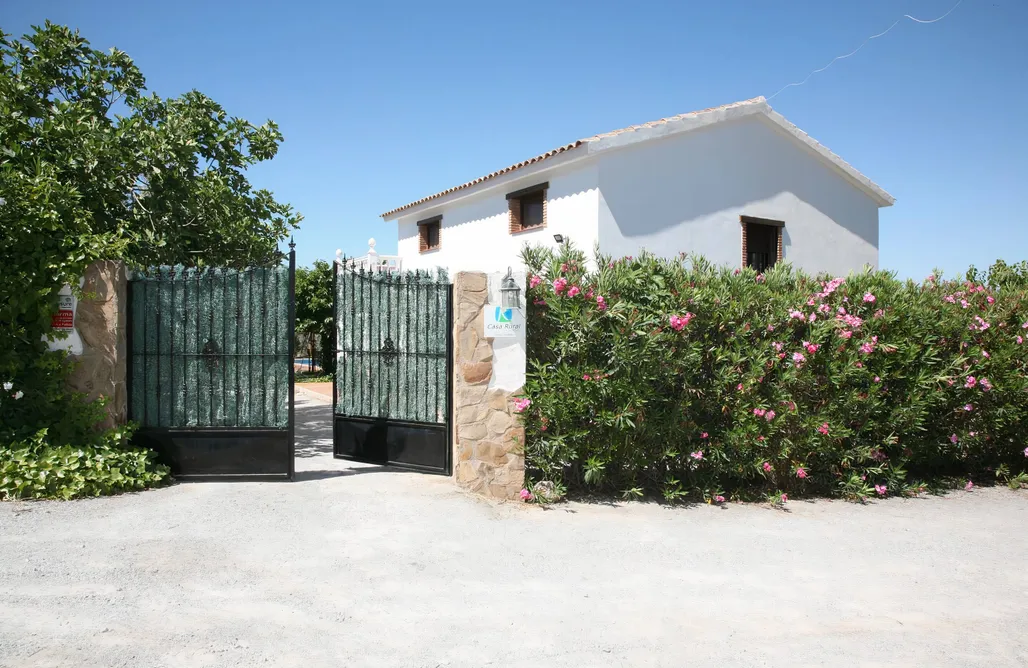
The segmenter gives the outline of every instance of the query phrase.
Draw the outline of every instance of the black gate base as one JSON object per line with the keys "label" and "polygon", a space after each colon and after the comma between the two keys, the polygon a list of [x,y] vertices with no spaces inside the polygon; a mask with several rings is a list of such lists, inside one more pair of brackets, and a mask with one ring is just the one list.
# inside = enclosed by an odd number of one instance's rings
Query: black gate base
{"label": "black gate base", "polygon": [[185,480],[270,480],[290,481],[294,478],[292,441],[289,429],[200,428],[196,429],[142,429],[133,436],[133,444],[155,450],[161,462],[169,466],[175,478]]}
{"label": "black gate base", "polygon": [[450,462],[449,431],[446,424],[437,425],[370,418],[347,417],[334,415],[334,457],[370,463],[383,464],[409,470],[446,475],[450,475]]}

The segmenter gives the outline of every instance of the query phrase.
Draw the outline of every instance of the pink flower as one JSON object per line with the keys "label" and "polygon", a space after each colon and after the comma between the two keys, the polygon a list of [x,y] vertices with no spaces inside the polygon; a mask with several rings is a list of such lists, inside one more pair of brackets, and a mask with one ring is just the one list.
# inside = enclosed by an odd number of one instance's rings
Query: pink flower
{"label": "pink flower", "polygon": [[736,386],[736,390],[738,391],[742,391],[744,386],[742,385],[744,384],[740,383]]}
{"label": "pink flower", "polygon": [[580,288],[574,285],[568,290],[567,295],[569,297],[573,297],[577,296],[580,292]]}
{"label": "pink flower", "polygon": [[759,408],[754,408],[752,413],[756,416],[760,417],[764,417],[767,411],[765,409]]}
{"label": "pink flower", "polygon": [[707,432],[702,432],[700,436],[701,439],[707,439],[709,436]]}
{"label": "pink flower", "polygon": [[556,294],[560,294],[566,288],[567,284],[567,279],[561,277],[553,281],[552,285]]}
{"label": "pink flower", "polygon": [[765,280],[765,278],[763,274],[758,274],[755,278],[755,282],[759,283],[763,283]]}
{"label": "pink flower", "polygon": [[529,280],[529,287],[534,288],[539,285],[543,281],[540,277],[536,275],[532,275]]}
{"label": "pink flower", "polygon": [[978,382],[974,376],[967,376],[964,387],[968,389],[974,388]]}
{"label": "pink flower", "polygon": [[767,329],[768,332],[774,331],[775,328],[774,327],[772,324],[768,324]]}
{"label": "pink flower", "polygon": [[853,329],[859,329],[862,324],[862,319],[857,316],[848,314],[839,314],[836,318],[844,323]]}
{"label": "pink flower", "polygon": [[859,361],[858,361],[854,363],[854,366],[858,368],[863,368],[863,363]]}
{"label": "pink flower", "polygon": [[879,496],[885,496],[887,493],[887,485],[875,485],[874,488],[876,492]]}
{"label": "pink flower", "polygon": [[784,345],[783,343],[779,342],[772,342],[772,346],[775,350],[779,352],[783,349]]}
{"label": "pink flower", "polygon": [[964,405],[964,410],[969,412],[972,411],[973,411],[973,405],[969,403]]}
{"label": "pink flower", "polygon": [[737,268],[733,271],[733,275],[738,276],[741,272],[741,270]]}
{"label": "pink flower", "polygon": [[973,490],[974,486],[973,482],[969,480],[968,480],[964,488],[964,490],[969,492]]}
{"label": "pink flower", "polygon": [[822,313],[823,314],[828,313],[831,309],[829,305],[827,304],[822,303],[817,307],[818,312]]}
{"label": "pink flower", "polygon": [[874,303],[876,300],[876,298],[872,293],[868,292],[864,294],[863,298],[863,302],[868,303]]}
{"label": "pink flower", "polygon": [[562,263],[560,267],[560,273],[565,273],[568,271],[568,267],[567,263]]}
{"label": "pink flower", "polygon": [[598,295],[596,298],[597,305],[597,309],[601,311],[605,311],[607,307],[604,297]]}
{"label": "pink flower", "polygon": [[798,365],[802,365],[806,361],[806,357],[802,353],[794,352],[792,357],[794,364]]}
{"label": "pink flower", "polygon": [[842,330],[838,332],[839,336],[845,339],[849,339],[853,336],[853,332],[849,330]]}
{"label": "pink flower", "polygon": [[757,442],[763,442],[765,441],[765,437],[763,436],[759,436],[757,440],[759,441]]}
{"label": "pink flower", "polygon": [[990,324],[979,316],[974,316],[977,323],[973,323],[969,325],[969,329],[973,331],[975,330],[984,332],[986,330],[990,327]]}
{"label": "pink flower", "polygon": [[721,495],[717,495],[714,497],[714,501],[719,504],[720,504],[725,502],[725,497]]}
{"label": "pink flower", "polygon": [[790,319],[797,319],[802,320],[806,317],[804,315],[801,311],[795,310],[790,310],[789,315]]}
{"label": "pink flower", "polygon": [[[771,464],[767,462],[764,462],[762,466],[763,470],[766,472],[770,472],[772,468]],[[1026,457],[1028,457],[1028,448],[1026,448]]]}
{"label": "pink flower", "polygon": [[766,413],[765,417],[768,422],[772,421],[776,415],[776,414],[774,410],[770,410]]}
{"label": "pink flower", "polygon": [[873,343],[866,342],[860,345],[860,351],[865,354],[869,354],[874,351],[874,347]]}
{"label": "pink flower", "polygon": [[782,352],[779,352],[777,355],[778,359],[783,359],[786,357],[786,353]]}
{"label": "pink flower", "polygon": [[1021,325],[1022,329],[1028,329],[1028,321],[1027,321]]}
{"label": "pink flower", "polygon": [[513,404],[515,412],[520,413],[527,409],[532,403],[531,399],[523,398],[513,399]]}
{"label": "pink flower", "polygon": [[879,448],[874,448],[871,453],[871,457],[875,460],[880,462],[887,459],[887,455]]}
{"label": "pink flower", "polygon": [[994,388],[988,379],[983,377],[979,382],[981,387],[983,391],[987,392]]}
{"label": "pink flower", "polygon": [[809,316],[808,320],[812,323],[816,321],[818,319],[817,318],[816,314],[812,312]]}
{"label": "pink flower", "polygon": [[694,315],[688,312],[684,316],[672,315],[669,318],[671,327],[676,331],[681,331],[687,326]]}
{"label": "pink flower", "polygon": [[995,301],[994,297],[990,296],[987,296],[987,303],[989,304],[993,304]]}
{"label": "pink flower", "polygon": [[805,479],[808,475],[808,474],[803,467],[798,467],[796,471],[796,476],[801,479]]}
{"label": "pink flower", "polygon": [[969,307],[969,303],[964,299],[961,299],[960,302],[962,308],[966,309]]}
{"label": "pink flower", "polygon": [[586,300],[590,300],[594,297],[594,292],[592,287],[590,287],[587,291],[585,295]]}
{"label": "pink flower", "polygon": [[534,497],[532,493],[528,489],[524,488],[519,492],[520,498],[524,501],[531,501]]}
{"label": "pink flower", "polygon": [[1017,336],[1016,337],[1016,341],[1018,344],[1022,344],[1023,342],[1023,338],[1019,335]]}
{"label": "pink flower", "polygon": [[692,452],[690,455],[693,459],[699,461],[703,459],[703,452],[701,451],[695,451],[697,452]]}
{"label": "pink flower", "polygon": [[545,306],[547,302],[543,299],[536,299],[532,302],[536,305],[540,305]]}
{"label": "pink flower", "polygon": [[987,359],[988,358],[990,357],[989,353],[983,349],[981,352],[982,356]]}
{"label": "pink flower", "polygon": [[880,318],[884,316],[884,310],[882,309],[878,309],[878,310],[874,312],[873,317],[877,319],[878,318]]}
{"label": "pink flower", "polygon": [[812,355],[817,352],[820,346],[819,344],[815,344],[808,342],[804,341],[803,346],[807,351],[808,353]]}
{"label": "pink flower", "polygon": [[813,306],[817,303],[816,302],[814,298],[810,298],[807,302],[807,305],[809,306]]}
{"label": "pink flower", "polygon": [[609,269],[613,269],[615,265],[616,264],[612,261],[609,261],[608,266]]}
{"label": "pink flower", "polygon": [[1026,447],[1024,451],[1024,454],[1027,459],[1028,457],[1028,447]]}
{"label": "pink flower", "polygon": [[874,378],[874,382],[880,382],[881,380],[879,376],[875,376]]}
{"label": "pink flower", "polygon": [[950,303],[955,303],[955,297],[952,295],[948,295],[943,299],[946,301]]}
{"label": "pink flower", "polygon": [[582,377],[584,381],[588,381],[592,380],[592,377],[588,374],[584,374],[583,377]]}
{"label": "pink flower", "polygon": [[818,430],[821,434],[826,435],[829,433],[829,425],[826,421],[818,428]]}
{"label": "pink flower", "polygon": [[956,434],[952,434],[950,438],[950,442],[953,444],[957,444],[959,440],[958,436]]}
{"label": "pink flower", "polygon": [[780,499],[782,503],[784,503],[788,501],[788,497],[786,493],[782,493]]}

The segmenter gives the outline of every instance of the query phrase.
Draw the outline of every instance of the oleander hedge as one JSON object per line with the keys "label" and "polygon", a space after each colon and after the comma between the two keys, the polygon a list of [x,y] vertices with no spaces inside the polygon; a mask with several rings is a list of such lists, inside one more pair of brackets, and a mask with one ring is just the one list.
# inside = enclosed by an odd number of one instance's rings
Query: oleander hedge
{"label": "oleander hedge", "polygon": [[965,282],[930,276],[922,282],[902,281],[889,272],[871,270],[844,277],[810,276],[782,264],[765,274],[717,267],[698,257],[676,259],[597,257],[590,270],[583,253],[566,244],[559,251],[527,247],[523,257],[530,273],[528,296],[528,375],[524,397],[514,405],[523,413],[529,486],[547,480],[557,493],[618,493],[628,498],[653,494],[668,500],[768,500],[778,504],[791,496],[823,495],[856,499],[918,492],[943,481],[1025,480],[1028,415],[1028,270],[997,264],[986,278],[972,268]]}

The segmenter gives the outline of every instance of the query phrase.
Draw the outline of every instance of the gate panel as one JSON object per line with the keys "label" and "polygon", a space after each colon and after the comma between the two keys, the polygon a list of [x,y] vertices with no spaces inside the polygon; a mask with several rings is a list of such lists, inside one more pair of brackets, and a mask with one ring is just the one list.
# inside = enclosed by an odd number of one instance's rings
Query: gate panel
{"label": "gate panel", "polygon": [[369,271],[343,261],[335,264],[335,308],[337,365],[334,392],[334,456],[393,465],[410,469],[448,474],[451,468],[450,429],[451,379],[451,286],[442,270],[433,275],[423,272],[390,273]]}
{"label": "gate panel", "polygon": [[129,350],[129,418],[140,425],[134,440],[157,451],[178,478],[259,477],[289,479],[293,477],[294,428],[293,391],[294,280],[295,254],[290,252],[289,265],[240,269],[161,267],[134,273],[130,278]]}

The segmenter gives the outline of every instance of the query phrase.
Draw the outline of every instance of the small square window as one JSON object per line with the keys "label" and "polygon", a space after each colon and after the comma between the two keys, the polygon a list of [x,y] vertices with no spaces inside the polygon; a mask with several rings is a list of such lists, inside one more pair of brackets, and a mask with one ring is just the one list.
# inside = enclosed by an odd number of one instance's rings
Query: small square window
{"label": "small square window", "polygon": [[418,222],[419,240],[419,251],[423,253],[429,251],[436,250],[441,247],[441,215],[436,217]]}
{"label": "small square window", "polygon": [[524,229],[543,226],[544,222],[544,215],[545,193],[541,191],[520,198],[521,214],[521,227]]}
{"label": "small square window", "polygon": [[546,209],[546,193],[549,183],[543,183],[508,194],[507,198],[509,206],[509,230],[511,234],[545,227],[547,222]]}

